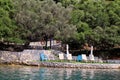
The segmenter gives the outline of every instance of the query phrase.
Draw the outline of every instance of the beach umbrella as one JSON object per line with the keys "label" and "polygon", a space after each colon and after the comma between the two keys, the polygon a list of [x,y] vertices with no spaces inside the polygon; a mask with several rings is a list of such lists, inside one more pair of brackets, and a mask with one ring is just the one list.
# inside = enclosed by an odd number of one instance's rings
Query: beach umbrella
{"label": "beach umbrella", "polygon": [[66,51],[68,55],[69,53],[69,45],[67,43],[66,47]]}
{"label": "beach umbrella", "polygon": [[91,46],[90,56],[89,54],[89,56],[90,60],[94,61],[93,49],[93,46]]}
{"label": "beach umbrella", "polygon": [[69,52],[69,45],[67,43],[66,48],[66,54],[67,52],[66,57],[68,60],[72,60],[72,56]]}
{"label": "beach umbrella", "polygon": [[91,46],[91,50],[90,54],[93,55],[93,46]]}

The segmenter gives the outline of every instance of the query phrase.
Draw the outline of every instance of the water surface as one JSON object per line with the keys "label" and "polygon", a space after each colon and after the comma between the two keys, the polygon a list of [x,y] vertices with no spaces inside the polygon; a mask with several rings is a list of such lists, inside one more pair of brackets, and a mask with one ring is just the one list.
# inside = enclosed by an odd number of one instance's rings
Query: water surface
{"label": "water surface", "polygon": [[57,68],[46,68],[36,67],[20,66],[12,66],[4,65],[0,65],[0,80],[120,80],[120,70],[118,69],[73,69]]}

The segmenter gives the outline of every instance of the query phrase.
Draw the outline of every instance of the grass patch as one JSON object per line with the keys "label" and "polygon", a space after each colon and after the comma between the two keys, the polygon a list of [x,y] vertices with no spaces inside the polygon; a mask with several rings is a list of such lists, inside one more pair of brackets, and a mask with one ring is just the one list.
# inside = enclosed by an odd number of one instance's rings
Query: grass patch
{"label": "grass patch", "polygon": [[45,61],[39,61],[42,62],[58,62],[69,63],[73,63],[77,64],[80,63],[84,63],[89,64],[87,63],[96,64],[110,64],[108,63],[95,62],[89,62],[81,61],[77,62],[79,61],[75,61],[71,60],[73,61],[65,60],[49,60]]}

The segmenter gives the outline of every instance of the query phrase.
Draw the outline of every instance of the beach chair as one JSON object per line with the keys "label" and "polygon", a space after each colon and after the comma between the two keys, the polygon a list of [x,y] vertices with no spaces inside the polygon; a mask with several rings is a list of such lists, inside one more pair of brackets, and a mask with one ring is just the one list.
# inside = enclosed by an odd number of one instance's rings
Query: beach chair
{"label": "beach chair", "polygon": [[80,55],[77,56],[77,61],[82,61],[82,56]]}
{"label": "beach chair", "polygon": [[66,54],[66,56],[68,60],[72,60],[72,55],[70,54]]}
{"label": "beach chair", "polygon": [[44,53],[40,53],[40,59],[41,61],[45,61],[49,59],[47,57]]}
{"label": "beach chair", "polygon": [[87,61],[87,57],[86,54],[82,54],[81,57],[82,55],[82,61]]}
{"label": "beach chair", "polygon": [[91,61],[95,61],[94,55],[90,54],[89,57],[90,62]]}
{"label": "beach chair", "polygon": [[84,54],[79,55],[77,57],[77,61],[87,61],[87,56]]}
{"label": "beach chair", "polygon": [[64,54],[62,53],[59,54],[59,59],[62,60],[64,60]]}

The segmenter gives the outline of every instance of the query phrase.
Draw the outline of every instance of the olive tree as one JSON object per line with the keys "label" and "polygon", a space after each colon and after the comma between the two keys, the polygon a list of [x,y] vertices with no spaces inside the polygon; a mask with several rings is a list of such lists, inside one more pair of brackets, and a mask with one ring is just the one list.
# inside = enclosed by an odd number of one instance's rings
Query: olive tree
{"label": "olive tree", "polygon": [[[43,39],[47,42],[49,39],[51,42],[52,37],[54,39],[66,40],[71,37],[75,37],[74,36],[76,30],[76,27],[70,23],[71,16],[70,18],[71,11],[72,9],[68,7],[69,8],[61,7],[63,6],[59,3],[57,4],[52,0],[47,0],[43,1],[35,0],[19,0],[15,1],[17,0],[14,1],[16,8],[16,12],[14,17],[19,27],[23,27],[22,28],[23,33],[21,33],[23,37],[24,38],[30,41],[35,41]],[[46,45],[47,47],[47,44]]]}

